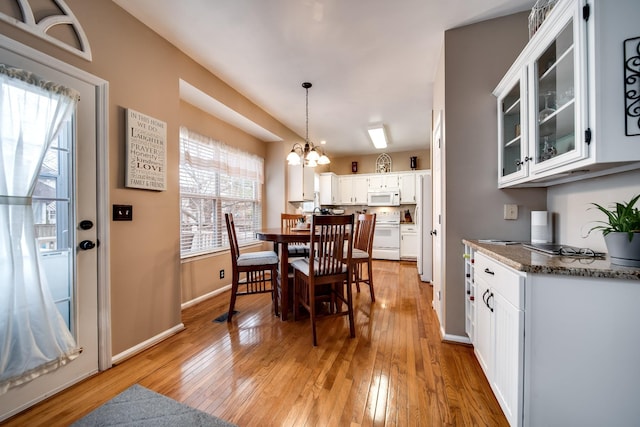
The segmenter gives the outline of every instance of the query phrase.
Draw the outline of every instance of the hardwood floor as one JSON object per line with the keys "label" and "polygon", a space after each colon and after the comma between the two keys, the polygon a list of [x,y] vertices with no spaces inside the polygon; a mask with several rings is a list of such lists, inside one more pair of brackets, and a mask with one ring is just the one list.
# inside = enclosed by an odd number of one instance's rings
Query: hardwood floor
{"label": "hardwood floor", "polygon": [[236,308],[239,312],[231,324],[211,321],[227,310],[229,294],[225,293],[184,310],[183,319],[186,330],[108,370],[78,384],[5,422],[5,426],[61,426],[68,425],[135,383],[241,426],[508,426],[507,422],[469,346],[441,342],[438,323],[431,305],[431,285],[419,282],[414,263],[374,261],[374,282],[377,303],[371,305],[367,286],[355,297],[356,339],[349,339],[347,318],[318,321],[318,348],[312,346],[309,320],[283,322],[269,313],[269,295],[256,295],[237,298]]}

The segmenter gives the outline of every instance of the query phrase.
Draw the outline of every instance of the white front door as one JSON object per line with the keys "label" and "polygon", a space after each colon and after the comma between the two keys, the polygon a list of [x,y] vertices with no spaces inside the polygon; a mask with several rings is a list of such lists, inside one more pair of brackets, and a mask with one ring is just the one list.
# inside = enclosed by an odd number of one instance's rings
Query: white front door
{"label": "white front door", "polygon": [[[72,88],[80,92],[80,100],[73,118],[61,131],[57,141],[48,152],[34,194],[33,203],[39,250],[42,256],[42,264],[56,304],[78,344],[82,349],[81,355],[63,367],[9,390],[6,394],[0,396],[0,421],[98,371],[99,348],[98,337],[98,247],[82,250],[80,243],[84,241],[97,243],[98,231],[97,223],[96,172],[97,126],[97,94],[96,85],[45,64],[49,63],[25,47],[29,59],[9,41],[3,38],[0,42],[0,63],[30,71],[46,79]],[[80,222],[87,220],[93,224],[83,223],[84,229],[79,226]],[[92,244],[83,244],[88,248]]]}
{"label": "white front door", "polygon": [[433,212],[432,223],[433,247],[433,305],[441,325],[441,330],[444,330],[442,315],[442,264],[443,260],[442,251],[442,238],[443,228],[442,223],[443,219],[442,212],[442,197],[443,193],[442,188],[442,164],[443,160],[442,155],[442,114],[440,111],[436,118],[435,125],[433,130],[432,145]]}

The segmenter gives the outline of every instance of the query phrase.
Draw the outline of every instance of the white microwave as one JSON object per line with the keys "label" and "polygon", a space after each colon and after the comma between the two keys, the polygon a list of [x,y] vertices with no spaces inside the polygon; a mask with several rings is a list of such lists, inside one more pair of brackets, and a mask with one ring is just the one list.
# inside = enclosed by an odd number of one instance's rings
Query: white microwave
{"label": "white microwave", "polygon": [[400,192],[398,188],[394,189],[389,189],[376,191],[372,191],[368,192],[367,203],[368,206],[400,206]]}

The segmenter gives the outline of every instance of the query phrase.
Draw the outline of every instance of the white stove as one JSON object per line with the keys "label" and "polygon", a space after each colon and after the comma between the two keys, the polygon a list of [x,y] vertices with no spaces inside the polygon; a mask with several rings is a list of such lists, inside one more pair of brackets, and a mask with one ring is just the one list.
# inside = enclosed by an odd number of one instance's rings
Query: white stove
{"label": "white stove", "polygon": [[373,259],[400,260],[400,211],[382,211],[376,213],[376,221],[372,252]]}
{"label": "white stove", "polygon": [[381,211],[376,213],[376,224],[400,224],[400,211]]}

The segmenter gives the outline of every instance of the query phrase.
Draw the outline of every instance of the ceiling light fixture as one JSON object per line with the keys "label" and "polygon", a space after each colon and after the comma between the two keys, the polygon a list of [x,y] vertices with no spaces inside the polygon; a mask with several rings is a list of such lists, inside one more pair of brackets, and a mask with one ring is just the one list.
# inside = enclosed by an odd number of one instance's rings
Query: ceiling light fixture
{"label": "ceiling light fixture", "polygon": [[308,96],[308,89],[313,86],[310,82],[305,82],[301,84],[306,91],[306,136],[304,146],[299,143],[295,143],[287,157],[287,161],[289,165],[298,165],[304,162],[304,166],[311,167],[317,166],[318,164],[322,165],[329,164],[330,160],[323,151],[316,147],[309,139],[308,123],[309,121]]}
{"label": "ceiling light fixture", "polygon": [[377,125],[368,128],[368,133],[371,140],[375,148],[378,149],[387,148],[387,138],[385,129],[384,125]]}

